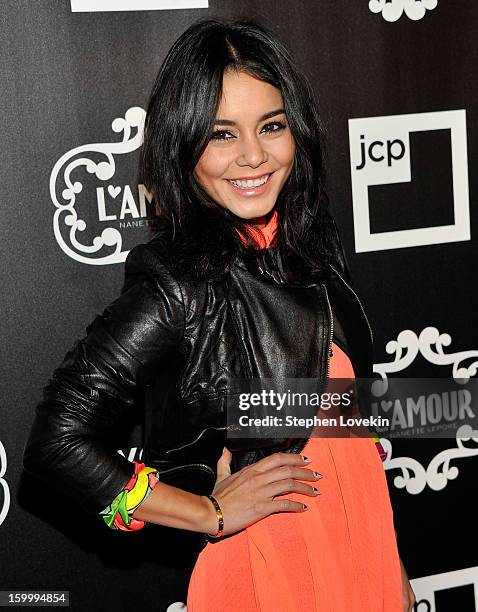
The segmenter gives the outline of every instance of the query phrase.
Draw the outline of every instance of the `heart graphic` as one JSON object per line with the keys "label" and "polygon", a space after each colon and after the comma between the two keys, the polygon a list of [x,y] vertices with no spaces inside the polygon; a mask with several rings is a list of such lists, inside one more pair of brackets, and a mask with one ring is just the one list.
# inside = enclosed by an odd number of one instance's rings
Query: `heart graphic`
{"label": "heart graphic", "polygon": [[111,185],[109,185],[108,188],[108,192],[112,198],[116,198],[119,194],[121,191],[121,187],[117,186],[115,187]]}
{"label": "heart graphic", "polygon": [[393,401],[389,401],[383,400],[379,403],[381,404],[381,408],[384,412],[388,412],[392,409],[393,405]]}

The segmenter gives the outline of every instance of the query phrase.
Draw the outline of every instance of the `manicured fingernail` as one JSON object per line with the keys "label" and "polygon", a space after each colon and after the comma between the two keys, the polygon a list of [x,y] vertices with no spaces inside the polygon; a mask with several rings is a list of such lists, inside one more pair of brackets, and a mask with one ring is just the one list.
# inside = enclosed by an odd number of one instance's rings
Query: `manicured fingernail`
{"label": "manicured fingernail", "polygon": [[319,492],[319,490],[317,488],[313,487],[313,489],[314,493],[318,494]]}
{"label": "manicured fingernail", "polygon": [[312,460],[308,457],[303,455],[302,458],[305,463],[310,463],[311,461]]}
{"label": "manicured fingernail", "polygon": [[308,509],[308,506],[305,504],[303,504],[303,508],[304,510]]}
{"label": "manicured fingernail", "polygon": [[313,473],[316,478],[321,478],[323,477],[322,474],[319,473],[315,471]]}

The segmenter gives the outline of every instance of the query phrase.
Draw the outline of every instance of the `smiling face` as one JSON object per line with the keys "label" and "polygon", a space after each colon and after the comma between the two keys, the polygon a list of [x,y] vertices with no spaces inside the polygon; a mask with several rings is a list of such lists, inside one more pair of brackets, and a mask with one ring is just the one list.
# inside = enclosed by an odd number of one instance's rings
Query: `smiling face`
{"label": "smiling face", "polygon": [[278,89],[243,72],[231,71],[224,74],[222,98],[219,105],[213,134],[194,171],[195,179],[217,203],[242,219],[251,220],[259,226],[264,225],[266,216],[273,208],[280,192],[292,170],[295,153],[295,143],[285,115],[283,97]]}

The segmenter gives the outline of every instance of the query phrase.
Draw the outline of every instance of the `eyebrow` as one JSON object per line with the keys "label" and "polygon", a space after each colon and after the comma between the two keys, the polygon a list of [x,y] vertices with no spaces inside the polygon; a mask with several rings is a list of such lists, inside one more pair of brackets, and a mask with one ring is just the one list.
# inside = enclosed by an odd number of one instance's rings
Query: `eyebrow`
{"label": "eyebrow", "polygon": [[[260,117],[259,116],[259,121],[261,121],[272,118],[273,117],[281,114],[285,114],[285,110],[286,109],[282,108],[270,112],[265,114]],[[216,119],[214,122],[215,125],[223,125],[232,126],[236,125],[236,122],[230,120],[224,119]]]}

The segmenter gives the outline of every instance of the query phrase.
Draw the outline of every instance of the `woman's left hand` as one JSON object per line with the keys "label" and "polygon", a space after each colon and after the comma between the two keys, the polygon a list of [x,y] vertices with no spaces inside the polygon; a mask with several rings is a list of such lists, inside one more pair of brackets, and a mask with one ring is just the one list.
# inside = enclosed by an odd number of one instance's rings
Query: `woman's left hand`
{"label": "woman's left hand", "polygon": [[402,561],[400,557],[402,583],[403,612],[413,612],[416,601],[415,595],[409,581],[408,576]]}

